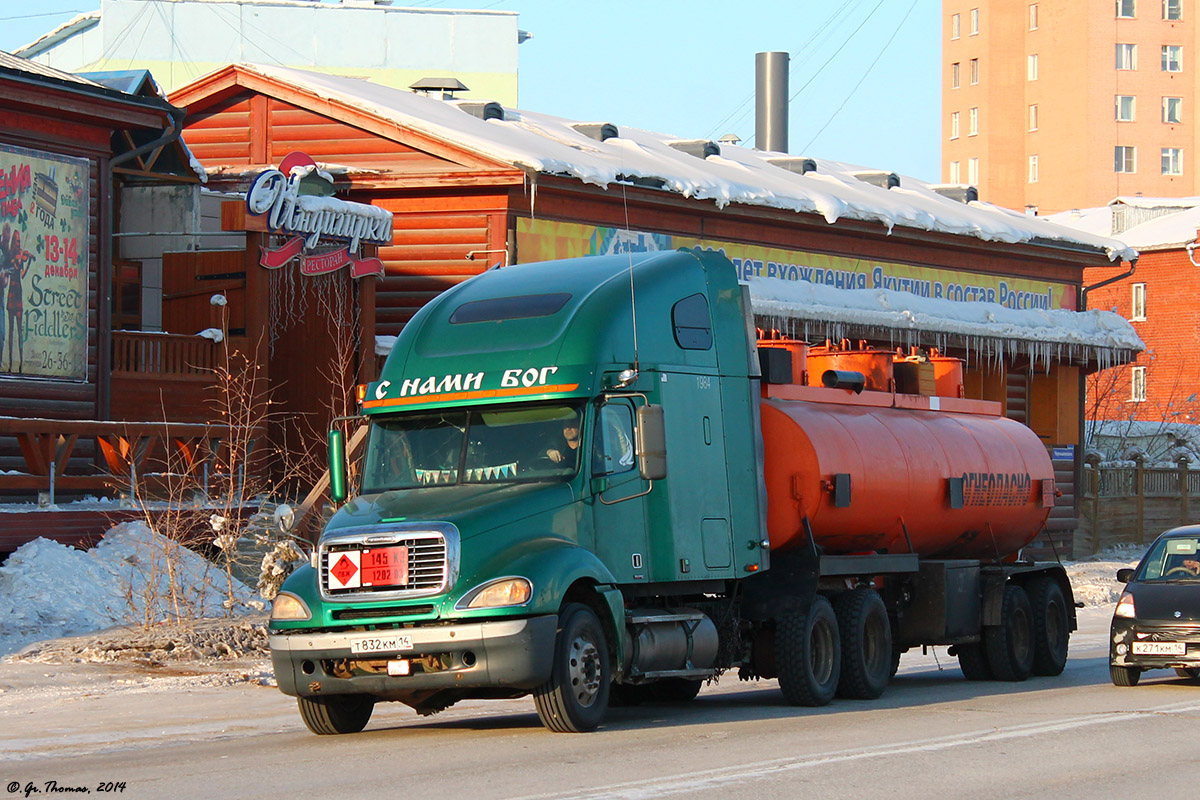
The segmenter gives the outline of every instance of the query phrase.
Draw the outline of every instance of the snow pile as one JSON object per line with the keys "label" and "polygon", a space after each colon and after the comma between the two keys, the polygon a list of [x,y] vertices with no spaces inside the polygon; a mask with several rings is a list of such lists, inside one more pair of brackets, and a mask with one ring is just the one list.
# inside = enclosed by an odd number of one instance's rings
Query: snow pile
{"label": "snow pile", "polygon": [[13,652],[31,642],[93,631],[125,623],[158,622],[177,617],[188,619],[246,613],[263,608],[246,585],[234,580],[232,604],[228,600],[228,587],[223,570],[179,544],[148,529],[143,522],[128,522],[112,528],[92,550],[80,551],[46,539],[38,539],[21,546],[0,568],[0,654]]}
{"label": "snow pile", "polygon": [[1135,567],[1146,549],[1146,545],[1121,545],[1092,556],[1073,562],[1066,563],[1066,569],[1077,602],[1081,602],[1088,606],[1115,606],[1125,586],[1116,580],[1116,570],[1127,567]]}

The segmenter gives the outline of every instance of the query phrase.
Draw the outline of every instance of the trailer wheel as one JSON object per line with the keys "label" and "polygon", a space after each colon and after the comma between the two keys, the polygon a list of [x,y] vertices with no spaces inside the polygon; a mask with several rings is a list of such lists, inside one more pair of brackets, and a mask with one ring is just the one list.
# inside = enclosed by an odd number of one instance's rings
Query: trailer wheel
{"label": "trailer wheel", "polygon": [[559,616],[559,630],[556,642],[551,678],[533,691],[537,713],[544,726],[554,732],[585,732],[593,730],[600,724],[607,708],[611,681],[611,671],[607,645],[601,624],[595,613],[586,605],[574,603],[564,607]]}
{"label": "trailer wheel", "polygon": [[1115,686],[1126,687],[1132,687],[1137,685],[1139,681],[1141,673],[1141,669],[1134,667],[1130,667],[1114,665],[1110,665],[1110,677],[1112,682]]}
{"label": "trailer wheel", "polygon": [[960,669],[965,679],[972,681],[979,681],[992,680],[993,676],[982,641],[955,645],[954,649],[959,662]]}
{"label": "trailer wheel", "polygon": [[368,695],[329,695],[308,697],[302,696],[297,698],[299,710],[304,723],[313,734],[323,735],[358,733],[363,730],[372,715],[375,699]]}
{"label": "trailer wheel", "polygon": [[868,588],[859,588],[837,595],[834,604],[841,644],[841,674],[836,693],[840,697],[855,699],[874,699],[882,695],[890,678],[893,655],[891,629],[886,607],[876,591]]}
{"label": "trailer wheel", "polygon": [[791,705],[816,707],[828,704],[832,699],[838,686],[840,674],[840,646],[837,619],[828,601],[823,597],[817,595],[807,613],[794,610],[787,611],[776,621],[775,650],[778,679],[785,700]]}
{"label": "trailer wheel", "polygon": [[1033,674],[1045,676],[1056,676],[1062,674],[1067,661],[1069,642],[1069,624],[1066,603],[1062,589],[1056,580],[1049,576],[1040,576],[1030,583],[1028,591],[1031,603],[1034,633],[1034,655]]}
{"label": "trailer wheel", "polygon": [[994,679],[1004,681],[1023,681],[1032,674],[1035,652],[1033,614],[1028,594],[1021,586],[1010,583],[1004,587],[1001,610],[1001,624],[984,628],[984,649]]}

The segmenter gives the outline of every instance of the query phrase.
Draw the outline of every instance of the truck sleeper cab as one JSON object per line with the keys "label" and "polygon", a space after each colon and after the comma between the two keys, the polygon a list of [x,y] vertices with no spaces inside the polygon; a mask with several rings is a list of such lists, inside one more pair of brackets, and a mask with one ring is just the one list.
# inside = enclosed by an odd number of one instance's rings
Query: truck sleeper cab
{"label": "truck sleeper cab", "polygon": [[[377,701],[402,701],[426,715],[464,698],[533,696],[541,722],[556,732],[594,730],[610,703],[688,700],[711,678],[733,668],[746,678],[776,678],[793,705],[823,705],[837,695],[870,699],[883,692],[903,649],[922,644],[953,644],[968,677],[1014,680],[1061,671],[1074,619],[1069,585],[1060,567],[1012,561],[1013,552],[1037,534],[1048,459],[1032,431],[1004,429],[1023,460],[1008,483],[1027,510],[993,533],[1010,548],[991,561],[970,546],[987,511],[959,506],[963,464],[992,475],[988,455],[922,454],[925,515],[938,530],[910,530],[862,511],[889,496],[871,460],[852,439],[814,430],[799,409],[869,429],[917,425],[935,440],[954,427],[990,431],[995,410],[961,401],[962,424],[939,427],[941,412],[901,394],[825,389],[761,375],[748,296],[728,260],[713,252],[683,251],[510,266],[486,272],[438,296],[408,323],[361,407],[370,429],[358,493],[341,506],[323,531],[311,564],[290,576],[273,608],[269,642],[280,690],[297,697],[302,717],[316,734],[361,731]],[[331,433],[331,494],[344,500],[344,439]],[[882,471],[912,470],[882,459]]]}

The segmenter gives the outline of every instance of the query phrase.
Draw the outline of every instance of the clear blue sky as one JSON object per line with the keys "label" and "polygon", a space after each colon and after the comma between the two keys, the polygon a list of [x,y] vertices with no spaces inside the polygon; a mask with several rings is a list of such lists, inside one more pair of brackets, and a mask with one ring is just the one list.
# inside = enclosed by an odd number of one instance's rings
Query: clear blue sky
{"label": "clear blue sky", "polygon": [[[692,138],[717,138],[732,131],[751,145],[754,132],[754,53],[774,49],[791,53],[790,152],[884,169],[935,182],[940,180],[940,0],[605,0],[417,0],[407,3],[397,0],[396,5],[519,11],[519,26],[534,36],[519,47],[520,107],[580,120],[605,121]],[[0,49],[13,50],[80,13],[98,8],[101,0],[0,0]]]}

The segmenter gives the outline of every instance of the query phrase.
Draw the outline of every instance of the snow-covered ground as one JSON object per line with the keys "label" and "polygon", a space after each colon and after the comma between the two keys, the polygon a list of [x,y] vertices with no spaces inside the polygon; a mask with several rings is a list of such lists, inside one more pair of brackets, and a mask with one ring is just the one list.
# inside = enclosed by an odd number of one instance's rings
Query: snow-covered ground
{"label": "snow-covered ground", "polygon": [[[114,527],[94,549],[82,552],[42,538],[26,544],[13,554],[0,569],[0,656],[11,654],[35,642],[88,633],[149,621],[156,624],[175,616],[174,600],[186,605],[184,619],[209,618],[208,630],[228,629],[219,636],[200,637],[194,629],[169,639],[169,643],[143,642],[147,652],[170,650],[177,645],[190,651],[192,659],[238,649],[250,626],[261,623],[261,614],[253,623],[243,620],[221,626],[214,618],[238,617],[263,610],[265,603],[255,599],[250,589],[235,579],[231,604],[225,573],[218,566],[150,531],[144,524],[133,522]],[[1115,579],[1118,568],[1135,565],[1143,548],[1126,546],[1066,564],[1077,600],[1088,606],[1114,606],[1123,587]],[[106,648],[96,636],[79,646],[92,654],[134,649],[142,639],[125,632],[125,646]],[[174,595],[165,554],[173,553]]]}

